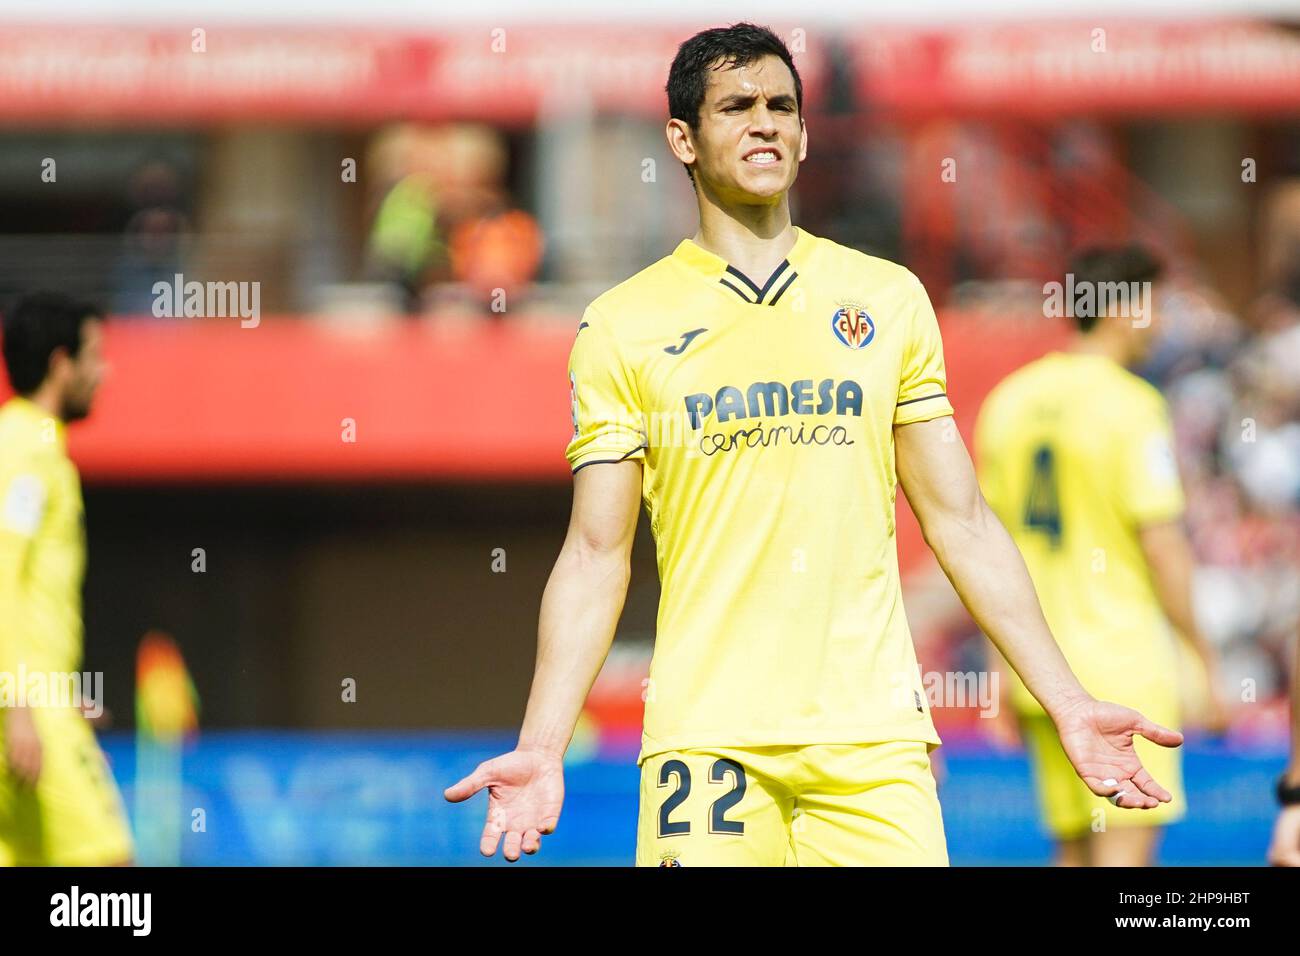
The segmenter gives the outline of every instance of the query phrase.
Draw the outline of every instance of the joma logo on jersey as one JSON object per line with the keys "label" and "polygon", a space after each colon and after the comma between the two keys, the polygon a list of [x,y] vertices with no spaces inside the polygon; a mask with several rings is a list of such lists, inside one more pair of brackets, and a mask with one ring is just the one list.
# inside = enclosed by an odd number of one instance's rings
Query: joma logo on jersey
{"label": "joma logo on jersey", "polygon": [[707,417],[716,411],[719,424],[730,420],[768,416],[837,414],[861,416],[863,389],[856,381],[846,380],[837,383],[831,379],[824,379],[814,387],[814,380],[806,379],[792,382],[789,387],[780,382],[755,382],[745,390],[732,386],[723,386],[712,396],[706,393],[690,394],[684,398],[687,415],[693,429],[699,429]]}
{"label": "joma logo on jersey", "polygon": [[834,312],[831,324],[832,330],[838,340],[847,347],[855,350],[863,348],[870,343],[874,336],[875,329],[873,321],[865,309],[854,305],[847,305]]}

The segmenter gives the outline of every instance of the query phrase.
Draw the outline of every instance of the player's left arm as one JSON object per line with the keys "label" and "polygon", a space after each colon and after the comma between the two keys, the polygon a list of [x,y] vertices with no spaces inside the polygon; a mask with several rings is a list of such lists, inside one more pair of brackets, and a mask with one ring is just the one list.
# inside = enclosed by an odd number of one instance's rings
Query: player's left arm
{"label": "player's left arm", "polygon": [[1228,706],[1221,690],[1219,653],[1198,626],[1193,608],[1192,593],[1195,564],[1192,547],[1181,521],[1164,521],[1139,528],[1138,535],[1141,547],[1152,577],[1155,592],[1167,618],[1187,639],[1201,660],[1207,678],[1209,711],[1206,717],[1207,729],[1219,734],[1227,730],[1230,718]]}
{"label": "player's left arm", "polygon": [[1096,700],[1079,684],[1049,630],[1022,556],[981,493],[969,454],[949,416],[894,426],[897,474],[926,540],[970,613],[1056,724],[1066,754],[1089,789],[1122,807],[1150,809],[1172,797],[1142,766],[1132,745],[1136,734],[1163,746],[1180,746],[1183,735],[1155,724],[1131,708]]}
{"label": "player's left arm", "polygon": [[[31,638],[27,615],[28,600],[24,572],[32,540],[44,516],[47,494],[45,485],[37,475],[17,469],[0,469],[0,676],[15,684],[27,666]],[[30,707],[0,704],[0,724],[3,730],[4,762],[9,772],[20,782],[34,787],[40,776],[44,752]]]}

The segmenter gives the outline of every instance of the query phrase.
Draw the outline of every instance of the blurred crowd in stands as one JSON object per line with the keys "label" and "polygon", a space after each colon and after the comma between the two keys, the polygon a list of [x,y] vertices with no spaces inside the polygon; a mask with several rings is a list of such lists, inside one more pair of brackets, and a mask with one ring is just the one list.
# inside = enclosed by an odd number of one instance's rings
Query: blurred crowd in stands
{"label": "blurred crowd in stands", "polygon": [[515,206],[506,186],[508,156],[502,136],[487,126],[451,124],[431,127],[407,124],[392,128],[376,138],[370,150],[368,169],[372,187],[369,197],[371,225],[365,251],[364,278],[389,284],[397,291],[402,309],[411,314],[458,305],[474,310],[499,314],[537,278],[544,247],[542,231],[531,214]]}
{"label": "blurred crowd in stands", "polygon": [[1300,622],[1300,214],[1300,183],[1280,190],[1272,212],[1289,219],[1289,227],[1278,230],[1275,247],[1265,249],[1263,291],[1244,315],[1235,315],[1212,291],[1189,279],[1169,291],[1163,310],[1165,330],[1144,374],[1160,387],[1170,401],[1188,504],[1188,523],[1198,559],[1197,612],[1205,630],[1223,652],[1225,690],[1234,700],[1256,688],[1260,700],[1281,692]]}

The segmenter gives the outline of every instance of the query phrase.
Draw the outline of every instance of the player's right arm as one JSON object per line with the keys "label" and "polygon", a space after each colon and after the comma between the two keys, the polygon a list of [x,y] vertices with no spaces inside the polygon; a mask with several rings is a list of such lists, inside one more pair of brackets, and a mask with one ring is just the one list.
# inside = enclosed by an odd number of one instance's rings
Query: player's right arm
{"label": "player's right arm", "polygon": [[542,835],[552,832],[557,825],[563,798],[562,761],[588,694],[609,651],[623,606],[630,577],[630,560],[640,503],[641,461],[632,460],[583,468],[575,477],[573,507],[568,532],[544,592],[539,617],[538,653],[531,691],[516,750],[480,764],[474,772],[445,791],[446,799],[458,803],[487,787],[489,794],[487,819],[479,847],[485,856],[492,856],[504,834],[504,857],[511,861],[539,849]]}
{"label": "player's right arm", "polygon": [[503,834],[505,858],[511,861],[539,849],[541,836],[556,828],[563,799],[562,761],[587,697],[612,644],[630,578],[630,557],[641,503],[642,461],[647,441],[632,374],[604,317],[589,307],[577,332],[569,364],[574,433],[565,454],[574,473],[574,501],[567,534],[543,595],[539,619],[538,656],[530,695],[516,750],[481,764],[472,774],[446,790],[445,798],[459,803],[486,787],[489,792],[488,814],[479,849],[486,856],[493,855]]}
{"label": "player's right arm", "polygon": [[520,737],[520,746],[560,757],[566,749],[588,693],[608,653],[623,607],[630,578],[630,562],[641,498],[641,461],[631,460],[585,468],[575,476],[573,509],[566,538],[543,595],[539,619],[539,651],[535,679]]}
{"label": "player's right arm", "polygon": [[[31,544],[43,518],[46,500],[46,489],[38,475],[24,470],[0,469],[0,674],[9,675],[10,687],[17,687],[19,672],[27,657],[26,611],[23,574]],[[5,763],[9,772],[27,786],[34,786],[39,778],[43,752],[31,711],[28,707],[8,706],[0,709],[0,717],[4,722]]]}

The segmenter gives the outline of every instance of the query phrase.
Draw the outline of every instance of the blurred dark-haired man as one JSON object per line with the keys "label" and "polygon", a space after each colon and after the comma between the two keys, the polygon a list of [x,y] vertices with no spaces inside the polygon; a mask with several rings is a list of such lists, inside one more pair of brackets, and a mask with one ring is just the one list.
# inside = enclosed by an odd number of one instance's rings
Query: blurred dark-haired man
{"label": "blurred dark-haired man", "polygon": [[[1072,259],[1064,281],[1046,290],[1049,312],[1063,304],[1078,330],[1068,349],[1051,353],[1014,372],[990,392],[980,412],[975,437],[982,492],[1008,528],[1024,556],[1048,622],[1074,672],[1088,692],[1136,708],[1167,728],[1180,725],[1176,627],[1200,654],[1210,680],[1213,727],[1221,728],[1226,717],[1217,689],[1217,656],[1198,630],[1192,611],[1192,553],[1181,521],[1184,505],[1166,403],[1157,389],[1129,370],[1140,363],[1152,344],[1159,261],[1142,246],[1084,249]],[[1064,865],[1148,865],[1153,861],[1161,828],[1185,815],[1179,752],[1135,740],[1138,755],[1175,798],[1142,815],[1121,812],[1078,780],[1051,720],[1026,687],[1011,675],[1009,693],[1033,767],[1042,817],[1057,843],[1058,862]]]}
{"label": "blurred dark-haired man", "polygon": [[9,688],[0,699],[0,865],[119,865],[131,862],[133,846],[118,790],[78,699],[64,699],[81,667],[83,635],[81,592],[86,558],[83,505],[78,472],[66,451],[65,426],[88,415],[104,370],[101,315],[95,307],[49,291],[21,298],[3,317],[3,357],[15,395],[0,408],[0,678]]}

